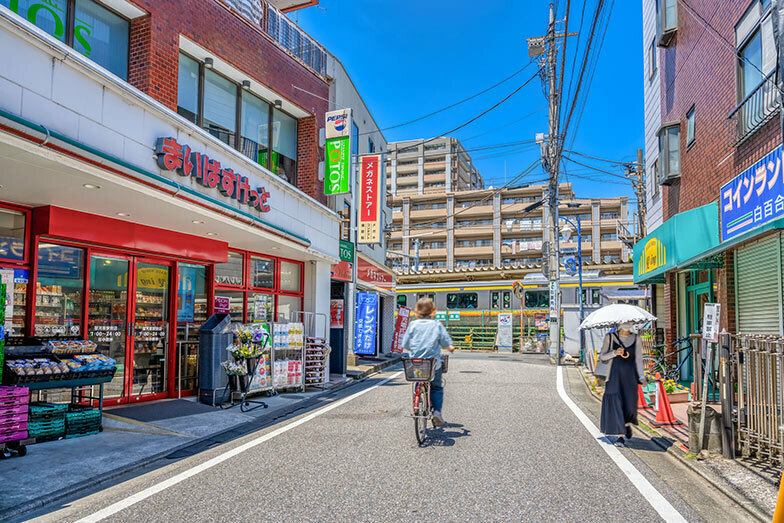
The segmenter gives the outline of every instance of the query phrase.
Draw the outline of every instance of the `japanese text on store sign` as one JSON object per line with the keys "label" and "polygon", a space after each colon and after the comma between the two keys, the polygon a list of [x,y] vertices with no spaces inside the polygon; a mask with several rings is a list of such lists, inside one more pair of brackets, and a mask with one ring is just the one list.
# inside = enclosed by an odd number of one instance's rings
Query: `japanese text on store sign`
{"label": "japanese text on store sign", "polygon": [[376,325],[378,305],[378,294],[359,292],[357,295],[357,318],[355,326],[355,354],[375,354]]}
{"label": "japanese text on store sign", "polygon": [[782,173],[782,145],[777,148],[720,189],[720,208],[722,231],[722,240],[725,241],[773,219],[784,216],[784,173]]}
{"label": "japanese text on store sign", "polygon": [[270,195],[263,187],[251,188],[248,178],[235,172],[230,168],[224,168],[219,161],[210,159],[206,154],[192,151],[188,145],[179,144],[174,137],[157,138],[155,149],[158,165],[161,169],[176,172],[181,176],[194,177],[203,187],[216,188],[224,195],[262,212],[270,212],[268,201]]}
{"label": "japanese text on store sign", "polygon": [[381,155],[365,155],[360,158],[360,173],[361,177],[360,188],[360,198],[358,228],[358,243],[381,243],[381,191],[379,186],[381,179]]}
{"label": "japanese text on store sign", "polygon": [[402,343],[409,323],[410,317],[411,309],[401,306],[398,310],[392,344],[391,351],[394,352],[399,353],[403,352]]}

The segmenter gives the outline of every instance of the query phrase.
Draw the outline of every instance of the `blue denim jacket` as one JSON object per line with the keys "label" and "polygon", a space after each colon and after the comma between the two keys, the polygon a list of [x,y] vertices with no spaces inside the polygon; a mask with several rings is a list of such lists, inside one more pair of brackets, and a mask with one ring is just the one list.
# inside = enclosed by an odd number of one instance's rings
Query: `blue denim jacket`
{"label": "blue denim jacket", "polygon": [[444,326],[440,321],[433,319],[415,319],[409,326],[404,337],[402,346],[404,350],[408,350],[412,358],[440,358],[436,368],[441,367],[441,349],[446,348],[453,344],[452,340]]}

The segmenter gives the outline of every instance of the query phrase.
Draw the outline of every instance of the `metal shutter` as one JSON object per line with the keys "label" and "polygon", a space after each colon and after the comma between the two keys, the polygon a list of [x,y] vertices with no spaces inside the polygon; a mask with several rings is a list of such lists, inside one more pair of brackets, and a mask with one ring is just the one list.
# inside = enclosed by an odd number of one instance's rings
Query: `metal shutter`
{"label": "metal shutter", "polygon": [[750,334],[782,334],[782,274],[781,259],[783,246],[780,233],[769,237],[738,249],[735,257],[737,321],[738,332]]}

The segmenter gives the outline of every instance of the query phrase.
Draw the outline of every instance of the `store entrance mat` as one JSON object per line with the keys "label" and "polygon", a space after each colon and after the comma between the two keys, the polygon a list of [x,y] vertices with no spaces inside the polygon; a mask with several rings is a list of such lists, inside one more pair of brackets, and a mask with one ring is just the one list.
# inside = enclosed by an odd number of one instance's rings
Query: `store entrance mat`
{"label": "store entrance mat", "polygon": [[186,416],[211,412],[215,412],[215,408],[192,401],[176,399],[140,405],[136,405],[125,407],[113,408],[106,412],[120,417],[132,419],[137,421],[150,422]]}

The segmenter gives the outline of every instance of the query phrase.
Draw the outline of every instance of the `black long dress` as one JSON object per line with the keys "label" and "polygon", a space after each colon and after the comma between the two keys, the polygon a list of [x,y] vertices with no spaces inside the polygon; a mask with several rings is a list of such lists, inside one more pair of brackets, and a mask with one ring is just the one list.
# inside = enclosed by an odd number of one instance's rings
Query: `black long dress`
{"label": "black long dress", "polygon": [[636,335],[628,348],[617,336],[610,336],[611,352],[622,346],[628,354],[627,359],[620,356],[614,356],[609,378],[606,384],[600,417],[600,428],[603,433],[609,435],[624,435],[626,431],[625,427],[626,423],[637,424],[638,391],[639,378],[635,361]]}

